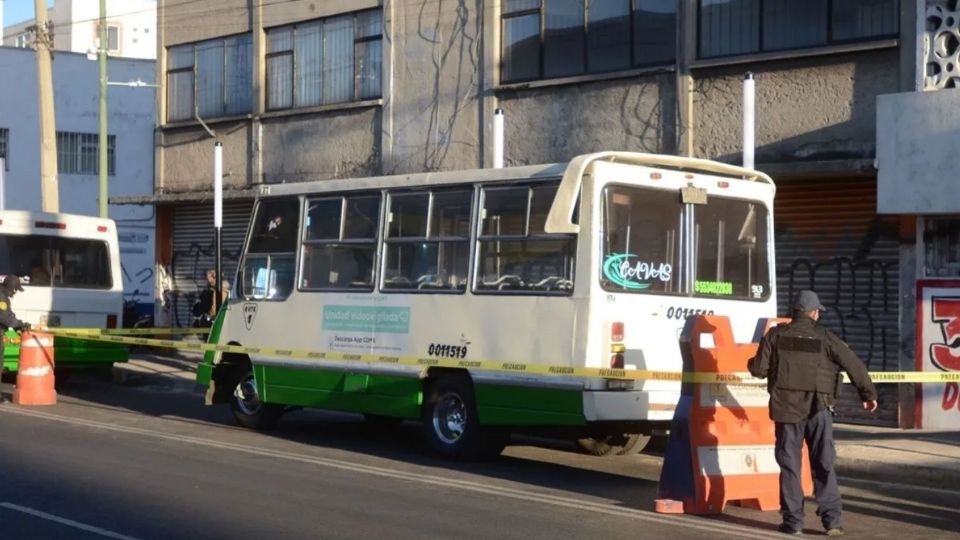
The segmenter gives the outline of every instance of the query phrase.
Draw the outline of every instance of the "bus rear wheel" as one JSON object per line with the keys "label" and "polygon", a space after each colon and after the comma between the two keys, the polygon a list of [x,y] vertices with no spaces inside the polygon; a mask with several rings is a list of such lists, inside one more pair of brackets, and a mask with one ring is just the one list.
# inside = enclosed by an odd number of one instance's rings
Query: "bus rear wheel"
{"label": "bus rear wheel", "polygon": [[599,457],[610,456],[623,456],[630,455],[642,452],[650,442],[652,436],[636,433],[631,433],[620,436],[590,437],[577,439],[577,444],[583,453],[590,455]]}
{"label": "bus rear wheel", "polygon": [[423,411],[423,421],[426,438],[430,447],[440,454],[446,457],[474,460],[491,459],[499,455],[505,447],[509,436],[509,432],[502,428],[485,428],[479,424],[472,385],[469,379],[463,376],[443,376],[428,385]]}
{"label": "bus rear wheel", "polygon": [[251,368],[239,380],[234,389],[230,402],[233,415],[238,424],[246,428],[264,431],[273,428],[276,424],[284,409],[282,406],[262,402],[258,393],[255,378]]}

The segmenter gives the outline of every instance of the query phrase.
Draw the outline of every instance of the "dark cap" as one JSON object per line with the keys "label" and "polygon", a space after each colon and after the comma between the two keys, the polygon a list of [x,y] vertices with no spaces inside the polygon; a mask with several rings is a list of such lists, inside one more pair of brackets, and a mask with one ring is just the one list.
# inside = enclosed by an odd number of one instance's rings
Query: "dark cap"
{"label": "dark cap", "polygon": [[802,290],[795,297],[792,306],[794,310],[804,311],[805,312],[815,310],[824,310],[825,308],[821,303],[818,296],[814,291],[808,290]]}
{"label": "dark cap", "polygon": [[24,291],[19,277],[15,275],[7,275],[3,281],[3,285],[10,291]]}

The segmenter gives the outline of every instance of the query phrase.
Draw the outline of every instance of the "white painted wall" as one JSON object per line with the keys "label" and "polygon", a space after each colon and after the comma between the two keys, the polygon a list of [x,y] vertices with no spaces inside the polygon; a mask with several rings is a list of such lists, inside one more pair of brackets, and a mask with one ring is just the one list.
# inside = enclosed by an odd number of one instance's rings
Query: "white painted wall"
{"label": "white painted wall", "polygon": [[[35,51],[28,49],[0,47],[0,64],[3,68],[2,79],[18,81],[0,93],[0,127],[9,129],[8,160],[9,171],[6,177],[6,204],[8,209],[40,210],[38,102]],[[116,175],[109,178],[109,196],[153,194],[154,172],[153,132],[155,117],[155,89],[148,87],[135,88],[110,86],[108,96],[108,133],[116,136]],[[81,54],[60,52],[53,63],[56,131],[88,133],[99,133],[98,65]],[[144,309],[151,313],[154,299],[155,223],[153,207],[110,205],[109,216],[117,221],[121,245],[121,259],[124,269],[124,290],[127,295],[136,294]],[[94,175],[59,175],[60,208],[62,212],[98,215],[98,177]],[[150,82],[154,79],[155,62],[150,60],[112,59],[108,61],[108,81],[123,82],[139,79]]]}
{"label": "white painted wall", "polygon": [[960,199],[955,196],[958,165],[958,144],[960,140],[960,93],[954,89],[934,92],[913,92],[877,96],[878,214],[960,214]]}
{"label": "white painted wall", "polygon": [[[156,31],[157,17],[155,0],[108,0],[107,5],[108,26],[118,26],[120,30],[120,50],[110,55],[122,57],[152,59],[156,57]],[[97,29],[99,14],[99,0],[57,0],[47,14],[54,24],[54,44],[56,50],[85,53],[89,50],[95,50],[98,38]],[[24,34],[26,27],[33,25],[33,19],[7,27],[3,33],[3,45],[14,46],[18,37]]]}

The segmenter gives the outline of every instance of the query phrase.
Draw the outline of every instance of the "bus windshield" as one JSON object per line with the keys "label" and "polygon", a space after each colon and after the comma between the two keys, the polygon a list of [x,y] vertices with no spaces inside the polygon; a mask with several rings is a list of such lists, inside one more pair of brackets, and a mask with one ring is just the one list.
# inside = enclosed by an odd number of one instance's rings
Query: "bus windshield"
{"label": "bus windshield", "polygon": [[17,275],[22,277],[25,285],[36,286],[96,289],[110,289],[112,285],[112,274],[107,243],[102,241],[39,235],[0,235],[0,275]]}
{"label": "bus windshield", "polygon": [[[767,236],[768,214],[766,207],[759,202],[713,196],[704,204],[684,204],[677,191],[630,186],[610,185],[604,191],[601,285],[607,291],[762,300],[770,296]],[[693,284],[683,285],[681,279],[686,264],[693,264]],[[682,254],[687,246],[692,246],[693,261],[687,261]]]}

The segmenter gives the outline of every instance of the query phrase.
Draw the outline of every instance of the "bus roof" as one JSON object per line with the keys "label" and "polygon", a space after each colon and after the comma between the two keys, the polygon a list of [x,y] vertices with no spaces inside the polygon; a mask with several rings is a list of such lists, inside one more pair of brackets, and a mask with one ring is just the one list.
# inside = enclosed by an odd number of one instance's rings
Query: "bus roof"
{"label": "bus roof", "polygon": [[261,186],[260,196],[273,196],[410,187],[442,185],[476,182],[506,182],[514,180],[545,179],[554,179],[574,173],[582,174],[588,164],[594,161],[609,161],[625,164],[720,175],[745,180],[773,184],[769,176],[761,172],[711,160],[632,152],[601,152],[577,156],[569,162],[515,167],[478,169],[390,175],[385,176],[313,181],[279,184],[270,184]]}
{"label": "bus roof", "polygon": [[556,179],[561,177],[566,167],[564,163],[516,167],[479,169],[404,174],[331,180],[318,180],[303,182],[265,185],[261,187],[260,196],[271,196],[378,189],[457,184],[476,182],[491,182],[534,179]]}
{"label": "bus roof", "polygon": [[20,228],[41,229],[54,229],[58,227],[38,227],[36,223],[51,224],[62,224],[68,227],[71,223],[83,227],[108,226],[115,231],[115,225],[112,219],[86,215],[62,213],[53,213],[23,210],[0,210],[0,233],[5,226],[15,226]]}

